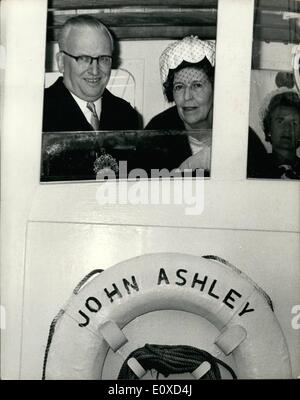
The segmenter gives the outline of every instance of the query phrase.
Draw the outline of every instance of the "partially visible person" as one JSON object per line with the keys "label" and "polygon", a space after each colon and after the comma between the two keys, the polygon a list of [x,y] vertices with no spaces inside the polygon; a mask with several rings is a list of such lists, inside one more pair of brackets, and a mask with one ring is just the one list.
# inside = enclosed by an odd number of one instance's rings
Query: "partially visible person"
{"label": "partially visible person", "polygon": [[[161,77],[164,93],[169,103],[175,102],[175,105],[154,117],[146,126],[146,130],[183,130],[188,131],[188,135],[175,135],[171,139],[168,135],[165,140],[163,135],[159,138],[161,146],[167,148],[166,163],[169,168],[192,169],[199,168],[203,169],[209,174],[210,165],[211,135],[213,108],[214,69],[215,59],[215,44],[211,41],[203,41],[194,36],[188,36],[169,45],[162,54],[159,61]],[[198,130],[203,130],[200,134]]]}
{"label": "partially visible person", "polygon": [[61,29],[58,41],[59,51],[56,56],[58,67],[63,76],[59,78],[54,84],[45,90],[44,99],[43,132],[60,131],[122,130],[138,129],[138,114],[127,101],[115,96],[106,89],[111,73],[112,59],[114,44],[112,36],[106,26],[93,16],[85,15],[79,15],[67,20]]}
{"label": "partially visible person", "polygon": [[262,178],[284,179],[300,179],[300,159],[297,155],[297,149],[300,145],[300,99],[299,94],[293,91],[287,90],[272,96],[263,112],[262,120],[265,136],[265,140],[272,145],[272,152],[268,155],[264,170],[262,173]]}

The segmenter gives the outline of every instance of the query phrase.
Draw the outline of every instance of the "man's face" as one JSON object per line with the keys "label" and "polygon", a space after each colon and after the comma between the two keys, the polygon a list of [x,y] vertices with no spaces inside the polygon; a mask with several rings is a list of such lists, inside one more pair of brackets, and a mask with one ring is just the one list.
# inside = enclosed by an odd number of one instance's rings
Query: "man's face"
{"label": "man's face", "polygon": [[271,121],[271,140],[273,151],[280,150],[296,151],[298,142],[300,138],[300,110],[294,107],[284,106],[277,106],[274,110],[272,114]]}
{"label": "man's face", "polygon": [[182,69],[175,73],[173,85],[173,94],[179,115],[187,127],[193,129],[201,128],[204,122],[209,119],[209,115],[212,111],[213,95],[213,90],[211,82],[204,71],[192,67],[188,67]]}
{"label": "man's face", "polygon": [[[79,66],[76,60],[61,52],[57,56],[59,70],[63,75],[63,80],[65,85],[73,94],[86,101],[95,101],[101,97],[109,80],[111,71],[111,65],[102,66],[98,64],[96,60],[93,60],[92,64],[84,68]],[[66,38],[65,44],[65,48],[61,49],[74,56],[86,55],[94,57],[101,55],[111,55],[112,51],[110,39],[106,32],[92,27],[72,27]]]}

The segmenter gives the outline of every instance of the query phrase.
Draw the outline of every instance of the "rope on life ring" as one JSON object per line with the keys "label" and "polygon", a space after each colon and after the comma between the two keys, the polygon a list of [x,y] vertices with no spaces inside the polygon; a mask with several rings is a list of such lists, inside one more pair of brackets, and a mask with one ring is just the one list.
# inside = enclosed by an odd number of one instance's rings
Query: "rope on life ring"
{"label": "rope on life ring", "polygon": [[236,267],[232,264],[230,263],[226,260],[218,256],[212,255],[204,255],[203,258],[217,261],[229,267],[238,274],[242,274],[243,278],[249,281],[255,288],[265,299],[269,305],[273,312],[274,308],[270,296],[263,290],[252,280],[245,274],[244,274]]}
{"label": "rope on life ring", "polygon": [[[96,270],[87,275],[76,287],[69,301],[54,319],[51,325],[44,360],[43,379],[99,379],[103,377],[104,364],[109,366],[109,350],[120,356],[122,360],[118,379],[140,378],[149,370],[155,369],[159,373],[166,375],[188,371],[197,379],[221,379],[220,366],[229,372],[233,378],[291,378],[291,366],[286,342],[273,310],[272,303],[268,295],[245,274],[228,262],[217,256],[209,255],[201,257],[176,253],[159,253],[145,255],[124,261],[104,271]],[[189,327],[185,327],[179,343],[173,345],[178,337],[175,331],[168,332],[171,338],[159,331],[160,322],[158,313],[163,312],[168,324],[173,311],[190,315],[203,336],[201,340],[196,335],[191,344],[188,339]],[[155,317],[156,329],[145,331],[145,318],[150,314]],[[204,334],[209,327],[213,327],[213,336]],[[228,357],[232,357],[236,366],[233,371]],[[130,325],[139,331],[135,336],[130,330]],[[158,341],[150,338],[158,330]],[[201,344],[204,338],[206,347]],[[100,272],[99,276],[89,279]]]}
{"label": "rope on life ring", "polygon": [[[118,379],[128,379],[133,380],[140,379],[140,374],[135,374],[136,368],[131,368],[130,360],[134,359],[137,360],[145,372],[153,369],[157,371],[157,376],[160,372],[164,377],[168,377],[171,374],[186,373],[188,372],[199,379],[204,379],[217,380],[221,379],[221,374],[218,364],[219,364],[229,371],[234,380],[238,378],[232,368],[222,361],[213,356],[209,353],[191,346],[181,345],[174,346],[166,345],[146,344],[145,346],[134,351],[129,355],[123,364],[118,376]],[[200,372],[198,366],[202,367]],[[204,372],[203,367],[207,367]]]}

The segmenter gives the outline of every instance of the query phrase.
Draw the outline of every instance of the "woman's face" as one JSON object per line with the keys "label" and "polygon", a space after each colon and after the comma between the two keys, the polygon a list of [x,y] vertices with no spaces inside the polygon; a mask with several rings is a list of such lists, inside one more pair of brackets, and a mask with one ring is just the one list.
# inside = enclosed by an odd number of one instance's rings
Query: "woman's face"
{"label": "woman's face", "polygon": [[186,67],[176,72],[174,76],[173,89],[173,94],[179,115],[187,129],[211,128],[212,118],[213,90],[212,84],[204,71],[193,67]]}
{"label": "woman's face", "polygon": [[300,117],[299,110],[295,107],[286,106],[278,105],[273,111],[271,118],[271,139],[272,147],[274,152],[283,151],[290,151],[295,152],[297,148],[300,137]]}

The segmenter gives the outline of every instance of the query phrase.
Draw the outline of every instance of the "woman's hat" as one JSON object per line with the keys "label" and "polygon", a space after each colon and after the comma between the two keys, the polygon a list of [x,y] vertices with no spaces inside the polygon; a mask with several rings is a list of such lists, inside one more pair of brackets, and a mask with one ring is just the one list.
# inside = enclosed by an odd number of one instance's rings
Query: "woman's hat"
{"label": "woman's hat", "polygon": [[215,41],[205,40],[206,41],[201,40],[196,36],[189,36],[184,38],[169,45],[163,52],[160,57],[159,63],[162,83],[166,82],[170,69],[174,69],[180,65],[184,61],[192,63],[197,63],[201,61],[206,57],[212,66],[216,65],[215,64]]}

